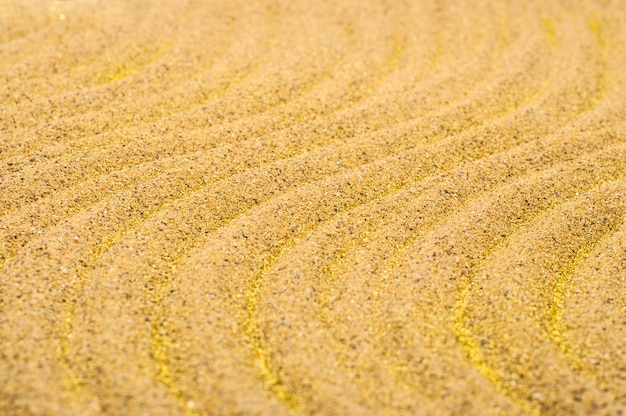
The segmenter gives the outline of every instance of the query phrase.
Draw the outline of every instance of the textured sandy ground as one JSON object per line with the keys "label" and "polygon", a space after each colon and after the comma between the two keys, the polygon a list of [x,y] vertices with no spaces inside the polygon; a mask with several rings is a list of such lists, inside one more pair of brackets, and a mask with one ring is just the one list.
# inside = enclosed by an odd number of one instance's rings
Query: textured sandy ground
{"label": "textured sandy ground", "polygon": [[214,0],[0,0],[0,415],[405,415],[626,414],[626,2],[607,1],[334,0],[330,1]]}

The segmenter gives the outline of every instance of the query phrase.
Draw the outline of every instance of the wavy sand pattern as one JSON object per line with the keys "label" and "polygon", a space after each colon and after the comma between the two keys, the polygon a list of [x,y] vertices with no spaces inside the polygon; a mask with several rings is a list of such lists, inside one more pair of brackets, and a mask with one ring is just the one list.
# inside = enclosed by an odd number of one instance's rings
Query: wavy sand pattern
{"label": "wavy sand pattern", "polygon": [[72,1],[0,0],[0,415],[79,415],[522,414],[626,414],[626,53],[626,4],[620,1],[523,1],[513,2],[413,0],[253,1],[228,0]]}

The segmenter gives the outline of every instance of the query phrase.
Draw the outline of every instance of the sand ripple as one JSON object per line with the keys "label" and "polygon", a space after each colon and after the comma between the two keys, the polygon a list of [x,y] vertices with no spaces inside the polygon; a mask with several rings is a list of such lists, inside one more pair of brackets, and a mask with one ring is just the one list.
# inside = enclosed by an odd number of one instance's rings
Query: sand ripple
{"label": "sand ripple", "polygon": [[626,412],[626,280],[626,6],[586,0],[570,2],[402,1],[202,1],[0,0],[0,413],[8,415],[409,414],[620,414]]}

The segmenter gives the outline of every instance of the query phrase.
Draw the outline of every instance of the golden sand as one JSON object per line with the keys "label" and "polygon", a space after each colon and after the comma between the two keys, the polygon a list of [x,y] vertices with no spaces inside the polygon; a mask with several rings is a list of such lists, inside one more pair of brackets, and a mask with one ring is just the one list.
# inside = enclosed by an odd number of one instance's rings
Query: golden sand
{"label": "golden sand", "polygon": [[0,415],[357,415],[626,414],[626,4],[621,1],[441,1],[107,0],[0,0]]}

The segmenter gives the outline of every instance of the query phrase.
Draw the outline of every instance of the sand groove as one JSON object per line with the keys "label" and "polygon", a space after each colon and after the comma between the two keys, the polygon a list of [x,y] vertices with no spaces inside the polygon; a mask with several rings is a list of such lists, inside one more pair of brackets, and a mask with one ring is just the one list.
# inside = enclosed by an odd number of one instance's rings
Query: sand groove
{"label": "sand groove", "polygon": [[418,414],[619,414],[626,412],[624,325],[626,317],[626,77],[626,7],[618,2],[542,2],[338,1],[62,1],[0,0],[0,283],[0,413],[9,415]]}

